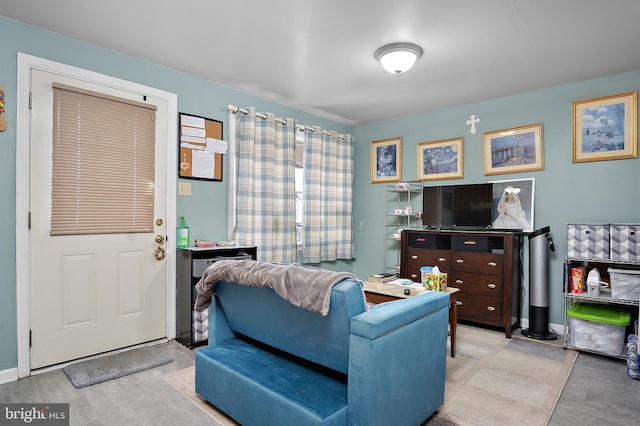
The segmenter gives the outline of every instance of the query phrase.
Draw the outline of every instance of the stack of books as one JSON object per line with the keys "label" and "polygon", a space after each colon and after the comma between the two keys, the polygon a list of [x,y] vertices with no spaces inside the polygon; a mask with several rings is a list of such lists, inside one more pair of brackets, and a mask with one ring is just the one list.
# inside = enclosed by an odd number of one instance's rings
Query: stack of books
{"label": "stack of books", "polygon": [[375,274],[368,276],[367,280],[371,282],[379,282],[377,283],[387,282],[391,281],[397,278],[395,274],[389,273],[377,273],[379,274]]}

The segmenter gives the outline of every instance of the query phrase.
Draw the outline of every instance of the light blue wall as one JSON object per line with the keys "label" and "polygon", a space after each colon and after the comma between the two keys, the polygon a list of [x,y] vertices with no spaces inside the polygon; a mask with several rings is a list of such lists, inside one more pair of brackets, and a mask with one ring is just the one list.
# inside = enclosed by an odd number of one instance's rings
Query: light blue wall
{"label": "light blue wall", "polygon": [[[353,133],[353,128],[308,114],[231,89],[227,87],[139,60],[0,17],[0,86],[4,86],[6,106],[7,131],[0,132],[0,156],[3,160],[3,165],[0,169],[0,199],[4,202],[3,212],[0,218],[0,228],[3,232],[0,245],[0,372],[17,366],[16,322],[15,216],[16,134],[16,82],[17,52],[20,52],[128,80],[178,94],[178,111],[223,121],[224,139],[228,138],[227,105],[254,106],[257,111],[272,112],[281,117],[294,118],[303,123],[317,125],[343,133]],[[188,180],[192,185],[192,197],[179,196],[177,202],[177,215],[184,215],[190,227],[192,237],[218,241],[227,239],[227,156],[223,156],[223,182],[213,182]],[[351,270],[350,262],[336,262],[322,266],[330,269]]]}
{"label": "light blue wall", "polygon": [[[224,122],[224,139],[228,136],[226,105],[255,106],[258,111],[266,111],[344,133],[356,133],[355,162],[354,221],[357,259],[353,262],[338,262],[320,265],[335,270],[351,270],[361,278],[382,269],[384,193],[382,185],[369,183],[370,141],[399,136],[403,138],[403,179],[416,179],[416,143],[465,136],[464,183],[489,181],[483,174],[482,147],[482,132],[542,122],[544,126],[545,171],[494,176],[491,180],[536,178],[535,227],[550,225],[556,248],[550,264],[551,322],[562,323],[561,265],[566,249],[566,223],[640,222],[640,176],[638,159],[576,164],[571,163],[571,101],[636,90],[640,87],[640,72],[559,87],[372,124],[353,128],[307,114],[197,78],[28,26],[0,17],[0,83],[5,89],[7,130],[0,133],[0,158],[6,159],[0,171],[0,199],[5,200],[4,212],[0,217],[0,228],[4,233],[0,242],[0,371],[17,366],[16,339],[15,198],[16,54],[21,52],[136,82],[178,94],[178,111],[204,116]],[[177,197],[177,214],[186,216],[193,236],[217,240],[226,239],[227,164],[224,156],[223,182],[192,181],[192,197]],[[472,113],[481,118],[477,135],[470,135],[465,122]],[[528,317],[528,279],[525,271],[525,295],[524,316]],[[461,183],[461,179],[441,183]],[[416,90],[416,96],[429,96]]]}
{"label": "light blue wall", "polygon": [[[491,180],[503,180],[535,178],[535,229],[550,226],[556,250],[550,257],[550,322],[563,324],[562,265],[567,248],[566,227],[568,223],[640,223],[640,159],[633,159],[572,164],[572,148],[571,113],[573,101],[638,90],[640,86],[640,71],[617,76],[546,89],[469,105],[463,105],[428,113],[357,127],[355,135],[358,142],[356,147],[355,216],[357,257],[353,264],[353,272],[360,277],[382,270],[384,236],[382,232],[384,221],[384,184],[370,184],[370,141],[402,136],[402,180],[416,180],[416,144],[423,142],[460,137],[464,137],[464,179],[435,182],[445,184],[485,182]],[[496,130],[543,122],[544,140],[544,171],[488,176],[484,176],[482,150],[482,133]],[[528,239],[525,238],[524,263],[524,317],[528,319]],[[470,134],[466,121],[472,113],[481,119],[475,135]],[[415,96],[430,96],[418,89]]]}

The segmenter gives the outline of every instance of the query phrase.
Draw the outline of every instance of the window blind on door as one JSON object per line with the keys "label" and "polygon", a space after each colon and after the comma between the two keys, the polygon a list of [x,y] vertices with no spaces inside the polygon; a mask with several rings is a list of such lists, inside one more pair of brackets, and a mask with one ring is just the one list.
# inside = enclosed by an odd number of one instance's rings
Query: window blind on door
{"label": "window blind on door", "polygon": [[73,235],[153,232],[154,206],[155,147],[155,106],[54,83],[53,88],[52,193],[51,235]]}

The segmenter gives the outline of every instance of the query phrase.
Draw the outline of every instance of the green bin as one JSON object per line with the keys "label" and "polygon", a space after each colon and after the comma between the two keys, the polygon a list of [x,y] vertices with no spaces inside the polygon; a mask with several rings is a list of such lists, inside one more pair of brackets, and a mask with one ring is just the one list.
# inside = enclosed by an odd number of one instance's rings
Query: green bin
{"label": "green bin", "polygon": [[600,304],[580,303],[575,303],[566,310],[569,317],[570,345],[580,349],[587,350],[614,356],[622,356],[624,351],[625,329],[630,324],[631,316],[630,312],[614,307]]}

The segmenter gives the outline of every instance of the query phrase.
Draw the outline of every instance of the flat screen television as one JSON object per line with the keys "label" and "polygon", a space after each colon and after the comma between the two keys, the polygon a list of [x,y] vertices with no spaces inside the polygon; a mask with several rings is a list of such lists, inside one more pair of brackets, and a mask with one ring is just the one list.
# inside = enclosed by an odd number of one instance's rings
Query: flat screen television
{"label": "flat screen television", "polygon": [[458,229],[486,229],[491,228],[493,212],[493,185],[489,182],[479,184],[473,184],[430,186],[423,188],[423,225],[430,228]]}

